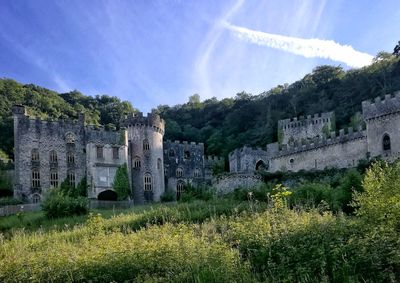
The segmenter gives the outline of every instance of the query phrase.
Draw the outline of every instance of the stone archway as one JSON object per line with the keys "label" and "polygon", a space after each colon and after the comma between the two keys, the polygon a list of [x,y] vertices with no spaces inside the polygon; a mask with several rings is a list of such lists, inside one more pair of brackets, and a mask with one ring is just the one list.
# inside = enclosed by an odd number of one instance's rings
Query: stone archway
{"label": "stone archway", "polygon": [[258,160],[255,166],[255,170],[257,171],[261,169],[266,170],[268,167],[263,160],[259,160],[259,162]]}
{"label": "stone archway", "polygon": [[117,201],[118,197],[117,193],[115,191],[111,190],[106,190],[98,194],[98,200],[115,201]]}

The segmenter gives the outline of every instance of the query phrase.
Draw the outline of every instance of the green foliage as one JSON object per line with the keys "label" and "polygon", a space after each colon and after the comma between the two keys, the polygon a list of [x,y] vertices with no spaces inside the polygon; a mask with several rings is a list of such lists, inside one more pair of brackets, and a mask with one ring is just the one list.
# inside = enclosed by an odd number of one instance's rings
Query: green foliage
{"label": "green foliage", "polygon": [[215,162],[212,167],[212,175],[215,176],[222,174],[222,173],[226,172],[225,169],[225,165],[224,161],[217,161],[219,162]]}
{"label": "green foliage", "polygon": [[241,201],[246,201],[251,200],[261,202],[267,202],[269,199],[272,192],[272,188],[273,188],[271,183],[267,183],[269,184],[264,184],[250,189],[246,188],[238,188],[233,191],[233,193],[228,194],[224,197],[231,198]]}
{"label": "green foliage", "polygon": [[200,186],[185,185],[184,192],[183,192],[179,201],[184,202],[189,202],[195,200],[202,200],[207,201],[213,199],[215,195],[215,190],[209,187],[204,185]]}
{"label": "green foliage", "polygon": [[116,172],[113,183],[113,188],[115,192],[116,192],[118,196],[118,200],[124,200],[128,198],[131,192],[130,190],[127,166],[128,165],[124,164],[120,166],[119,166]]}
{"label": "green foliage", "polygon": [[13,198],[14,197],[0,197],[0,207],[10,205],[16,205],[24,203],[21,200]]}
{"label": "green foliage", "polygon": [[87,193],[88,187],[86,174],[81,180],[77,186],[74,191],[74,195],[76,196],[80,196],[87,197]]}
{"label": "green foliage", "polygon": [[171,202],[176,200],[176,196],[173,192],[169,191],[165,191],[163,195],[162,194],[160,198],[161,202]]}
{"label": "green foliage", "polygon": [[307,183],[309,182],[296,186],[292,190],[292,194],[289,199],[290,206],[301,207],[305,209],[310,209],[315,208],[322,204],[328,204],[331,208],[334,206],[333,191],[332,187],[328,184],[320,183]]}
{"label": "green foliage", "polygon": [[367,170],[365,177],[362,184],[365,191],[355,193],[353,207],[356,207],[356,215],[365,219],[369,222],[377,224],[384,223],[394,225],[399,225],[400,213],[400,161],[390,165],[384,162],[376,162],[371,168]]}
{"label": "green foliage", "polygon": [[335,203],[337,207],[334,207],[335,210],[341,209],[344,212],[349,214],[355,211],[351,205],[352,197],[354,192],[360,192],[363,190],[362,185],[362,176],[357,170],[353,169],[349,169],[345,174],[340,180],[339,184],[335,190],[334,195]]}
{"label": "green foliage", "polygon": [[9,176],[5,171],[1,170],[0,171],[0,197],[12,196],[13,194],[12,182],[10,177]]}
{"label": "green foliage", "polygon": [[53,188],[49,193],[44,199],[42,203],[42,208],[47,218],[56,218],[77,215],[82,215],[88,213],[88,200],[86,197],[78,196],[72,196],[58,188]]}

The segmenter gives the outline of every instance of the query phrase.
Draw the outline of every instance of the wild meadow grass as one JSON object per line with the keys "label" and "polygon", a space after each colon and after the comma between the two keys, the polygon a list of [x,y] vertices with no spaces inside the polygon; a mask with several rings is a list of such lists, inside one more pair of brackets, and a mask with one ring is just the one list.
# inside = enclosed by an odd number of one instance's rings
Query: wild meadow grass
{"label": "wild meadow grass", "polygon": [[291,193],[282,186],[278,186],[272,190],[271,201],[263,203],[250,199],[245,202],[229,199],[218,199],[165,205],[161,204],[140,207],[122,211],[103,211],[79,218],[43,221],[40,225],[33,220],[42,218],[40,214],[27,215],[23,221],[34,221],[30,230],[7,228],[0,238],[0,282],[400,282],[400,227],[398,202],[400,204],[400,163],[392,167],[377,166],[368,171],[363,182],[363,192],[357,192],[353,201],[354,215],[349,215],[339,212],[332,212],[326,204],[313,207],[290,206],[288,200]]}

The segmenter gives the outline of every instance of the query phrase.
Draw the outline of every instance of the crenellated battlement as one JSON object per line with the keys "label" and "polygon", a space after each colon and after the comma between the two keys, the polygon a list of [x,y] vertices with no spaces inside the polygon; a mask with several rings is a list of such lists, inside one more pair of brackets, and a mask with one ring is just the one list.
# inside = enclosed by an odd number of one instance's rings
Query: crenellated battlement
{"label": "crenellated battlement", "polygon": [[282,146],[275,156],[272,157],[272,159],[301,152],[306,151],[317,149],[322,147],[329,146],[334,144],[343,143],[353,140],[359,139],[366,138],[366,131],[359,127],[356,131],[351,127],[347,128],[347,133],[345,133],[345,129],[340,129],[338,133],[334,131],[331,132],[329,137],[316,137],[310,140],[306,140],[302,143],[296,142],[290,145],[282,145]]}
{"label": "crenellated battlement", "polygon": [[319,113],[312,115],[295,117],[281,120],[278,121],[278,127],[279,129],[286,130],[294,128],[303,127],[311,124],[312,125],[316,124],[329,123],[334,116],[334,112],[322,112],[324,113]]}
{"label": "crenellated battlement", "polygon": [[153,112],[154,113],[148,113],[147,116],[143,116],[143,112],[138,112],[125,117],[121,122],[121,125],[125,127],[150,127],[154,129],[156,131],[162,133],[160,134],[164,134],[165,128],[165,121],[157,114]]}
{"label": "crenellated battlement", "polygon": [[367,120],[384,116],[400,112],[400,91],[398,91],[393,94],[388,94],[383,97],[377,97],[372,101],[368,100],[362,102],[362,109],[364,120]]}
{"label": "crenellated battlement", "polygon": [[211,163],[220,162],[224,162],[224,158],[222,157],[211,155],[213,156],[205,156],[205,161],[208,162],[213,162]]}
{"label": "crenellated battlement", "polygon": [[185,147],[191,149],[197,148],[200,150],[204,151],[204,143],[198,143],[194,142],[182,141],[174,140],[176,141],[167,140],[163,142],[165,148],[181,147]]}

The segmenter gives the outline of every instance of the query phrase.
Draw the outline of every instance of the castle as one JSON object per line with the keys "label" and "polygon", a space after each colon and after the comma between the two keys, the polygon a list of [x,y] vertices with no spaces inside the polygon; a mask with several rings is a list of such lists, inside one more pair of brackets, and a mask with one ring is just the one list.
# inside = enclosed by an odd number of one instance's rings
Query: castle
{"label": "castle", "polygon": [[322,170],[326,168],[345,168],[357,166],[360,161],[378,157],[390,161],[398,159],[400,151],[400,90],[393,95],[387,95],[382,99],[378,96],[373,102],[367,101],[362,101],[362,113],[365,126],[359,125],[356,130],[351,127],[346,129],[340,129],[338,135],[333,130],[335,126],[333,111],[312,116],[281,120],[278,123],[278,142],[269,144],[264,148],[254,149],[246,146],[235,150],[229,154],[230,172],[245,174],[254,172],[262,167],[268,172],[273,173],[279,171]]}
{"label": "castle", "polygon": [[[151,113],[144,117],[141,112],[122,119],[120,131],[106,131],[100,127],[86,125],[84,116],[80,115],[77,121],[31,119],[28,115],[24,106],[13,106],[15,161],[14,196],[32,202],[39,202],[47,189],[58,186],[65,178],[75,187],[86,176],[88,185],[88,197],[94,199],[116,199],[117,195],[112,188],[114,177],[119,166],[126,164],[132,193],[131,197],[139,204],[158,200],[166,192],[173,193],[179,199],[186,185],[211,184],[212,178],[212,169],[215,164],[223,162],[222,158],[211,158],[204,155],[204,144],[163,140],[165,126],[164,121],[157,114]],[[230,153],[229,158],[230,174],[216,178],[212,184],[217,190],[222,192],[230,191],[238,186],[246,187],[253,186],[261,182],[261,178],[254,173],[261,168],[271,173],[279,171],[322,170],[329,167],[340,168],[354,167],[362,160],[379,157],[389,161],[397,159],[400,153],[400,90],[393,95],[386,95],[382,100],[379,96],[373,102],[367,101],[362,102],[363,125],[353,128],[341,129],[336,134],[334,113],[331,112],[278,121],[278,142],[269,144],[264,148],[252,148],[245,146]]]}
{"label": "castle", "polygon": [[111,189],[118,166],[126,164],[132,193],[131,197],[139,204],[154,201],[159,201],[161,196],[167,191],[175,194],[178,199],[187,184],[199,185],[205,183],[210,183],[213,165],[222,159],[204,156],[204,145],[195,143],[163,141],[165,123],[157,114],[151,113],[144,117],[141,112],[122,119],[120,131],[106,131],[100,127],[86,125],[84,115],[80,115],[77,121],[67,120],[47,120],[33,119],[28,116],[24,106],[13,106],[15,166],[14,196],[35,203],[41,201],[45,192],[52,187],[58,187],[63,180],[67,179],[71,186],[75,186],[86,176],[88,185],[88,197],[94,199],[116,200],[118,195]]}

